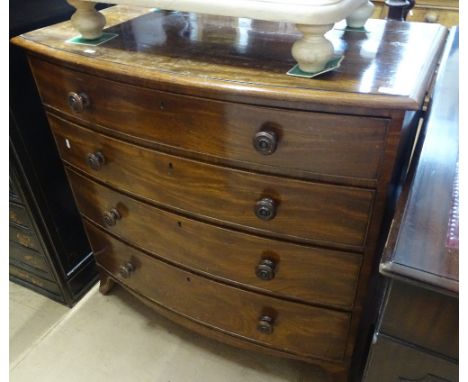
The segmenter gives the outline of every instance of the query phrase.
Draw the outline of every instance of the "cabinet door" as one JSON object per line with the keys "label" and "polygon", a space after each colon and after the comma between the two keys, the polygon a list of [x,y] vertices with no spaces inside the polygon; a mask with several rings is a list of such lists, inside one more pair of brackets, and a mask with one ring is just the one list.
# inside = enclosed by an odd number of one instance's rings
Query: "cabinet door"
{"label": "cabinet door", "polygon": [[458,382],[458,364],[454,361],[450,361],[449,359],[436,357],[431,353],[427,353],[417,348],[408,346],[389,337],[379,334],[376,342],[372,345],[368,363],[363,382]]}

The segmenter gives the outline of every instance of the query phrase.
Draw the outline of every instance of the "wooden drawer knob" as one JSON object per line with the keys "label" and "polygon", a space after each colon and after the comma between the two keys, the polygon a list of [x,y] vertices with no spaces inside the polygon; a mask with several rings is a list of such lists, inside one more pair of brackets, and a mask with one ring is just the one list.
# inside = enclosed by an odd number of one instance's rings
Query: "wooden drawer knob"
{"label": "wooden drawer knob", "polygon": [[264,280],[266,281],[271,280],[275,277],[275,271],[276,265],[274,261],[270,259],[264,259],[257,265],[256,270],[256,274],[259,279]]}
{"label": "wooden drawer knob", "polygon": [[267,315],[263,315],[259,320],[257,326],[257,330],[263,334],[267,334],[269,335],[273,333],[273,318]]}
{"label": "wooden drawer knob", "polygon": [[112,209],[103,213],[103,218],[105,225],[111,227],[111,226],[115,226],[117,222],[117,220],[121,219],[121,216],[119,212],[116,208],[112,208]]}
{"label": "wooden drawer knob", "polygon": [[437,12],[431,11],[427,13],[424,18],[424,21],[428,23],[437,23],[439,19],[439,15]]}
{"label": "wooden drawer knob", "polygon": [[131,262],[128,262],[120,266],[119,271],[120,276],[124,278],[129,278],[134,271],[135,271],[135,267],[134,266]]}
{"label": "wooden drawer knob", "polygon": [[100,170],[105,163],[106,161],[104,155],[99,151],[98,151],[94,153],[88,153],[87,156],[87,162],[90,168],[94,170]]}
{"label": "wooden drawer knob", "polygon": [[260,131],[254,136],[253,143],[254,147],[259,154],[265,155],[269,155],[273,154],[276,150],[277,146],[277,134],[272,131],[266,130],[264,131]]}
{"label": "wooden drawer knob", "polygon": [[74,112],[79,113],[83,112],[90,104],[89,97],[84,93],[69,92],[67,97],[68,103],[70,107]]}
{"label": "wooden drawer knob", "polygon": [[258,218],[265,221],[272,220],[276,215],[276,211],[277,207],[276,203],[273,199],[269,198],[263,198],[256,203],[255,208],[255,213]]}

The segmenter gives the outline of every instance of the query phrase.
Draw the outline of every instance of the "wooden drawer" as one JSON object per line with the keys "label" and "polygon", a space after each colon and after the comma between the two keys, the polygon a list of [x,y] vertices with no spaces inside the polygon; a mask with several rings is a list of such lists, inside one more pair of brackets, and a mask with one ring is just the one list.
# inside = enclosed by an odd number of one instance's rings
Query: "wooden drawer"
{"label": "wooden drawer", "polygon": [[416,3],[420,6],[426,6],[440,8],[451,8],[457,10],[459,9],[459,0],[420,0]]}
{"label": "wooden drawer", "polygon": [[35,273],[37,273],[43,277],[50,279],[50,268],[42,254],[33,250],[27,248],[15,242],[9,241],[9,256],[10,262],[13,262],[19,266],[25,265],[28,269],[40,271]]}
{"label": "wooden drawer", "polygon": [[21,199],[19,191],[16,185],[12,180],[10,177],[9,182],[9,200],[17,203],[23,203]]}
{"label": "wooden drawer", "polygon": [[[98,263],[122,283],[142,295],[172,311],[209,326],[239,337],[247,338],[251,341],[295,354],[332,360],[339,360],[343,359],[349,325],[349,314],[286,301],[242,290],[212,281],[157,260],[134,249],[111,237],[88,223],[85,226]],[[261,333],[257,328],[260,317],[270,315],[273,319],[273,332],[269,334]],[[130,261],[135,269],[128,278],[123,278],[119,272],[119,268]]]}
{"label": "wooden drawer", "polygon": [[[32,65],[44,104],[72,115],[85,121],[118,131],[122,133],[184,152],[228,161],[238,167],[251,168],[267,172],[309,178],[328,176],[343,178],[377,179],[383,154],[389,120],[367,117],[347,116],[322,113],[298,112],[215,101],[165,93],[115,82],[73,71],[38,60],[33,58]],[[253,145],[253,139],[260,130],[276,132],[278,141],[276,151],[270,155],[258,154]],[[73,113],[67,103],[67,94],[72,91],[79,93],[84,92],[89,98],[90,106],[81,113]]]}
{"label": "wooden drawer", "polygon": [[[221,167],[177,157],[146,149],[93,132],[51,116],[49,118],[62,159],[98,179],[120,189],[159,204],[228,224],[268,234],[294,239],[300,239],[331,244],[342,244],[361,249],[364,245],[374,195],[374,191],[356,188],[319,184],[252,173]],[[258,218],[254,210],[258,202],[270,198],[277,205],[275,217],[267,221]],[[106,161],[98,171],[90,169],[86,160],[88,153],[102,153]]]}
{"label": "wooden drawer", "polygon": [[10,222],[24,227],[31,227],[31,225],[29,217],[26,208],[22,205],[10,202],[9,205],[9,218]]}
{"label": "wooden drawer", "polygon": [[24,269],[20,266],[10,263],[9,266],[9,272],[10,278],[12,277],[20,280],[32,286],[41,290],[44,290],[56,296],[60,296],[61,294],[59,287],[50,274],[48,276],[52,281],[48,280],[43,277],[44,275],[39,276],[29,271]]}
{"label": "wooden drawer", "polygon": [[36,236],[33,231],[27,228],[24,228],[20,226],[9,226],[9,237],[10,241],[13,241],[23,246],[34,250],[39,251],[41,248]]}
{"label": "wooden drawer", "polygon": [[448,27],[454,26],[459,24],[459,12],[455,10],[440,9],[436,8],[416,7],[410,11],[407,17],[407,21],[420,22],[438,23],[444,25]]}
{"label": "wooden drawer", "polygon": [[363,380],[363,382],[429,382],[458,382],[458,364],[453,360],[435,356],[435,353],[430,353],[383,335],[378,335],[376,343],[372,345],[366,370]]}
{"label": "wooden drawer", "polygon": [[451,297],[405,283],[392,280],[387,293],[385,306],[379,330],[385,334],[413,343],[424,348],[458,360],[459,350],[459,299]]}
{"label": "wooden drawer", "polygon": [[[411,10],[410,11],[407,17],[407,21],[414,22],[419,22],[438,23],[448,27],[459,25],[459,13],[458,9],[459,3],[457,0],[426,0],[422,1],[418,0],[416,7]],[[372,18],[377,18],[386,19],[388,12],[388,8],[383,1],[374,1],[375,9]]]}
{"label": "wooden drawer", "polygon": [[[82,214],[91,220],[127,241],[171,262],[220,279],[258,290],[297,300],[348,309],[353,305],[361,261],[360,255],[308,247],[275,240],[267,239],[230,230],[186,218],[159,209],[125,196],[86,178],[67,168],[67,174],[75,194],[76,201]],[[103,214],[115,208],[120,216],[115,225],[106,224]],[[262,264],[267,280],[259,278],[256,274],[257,269],[263,259],[273,260],[272,272],[266,263]]]}

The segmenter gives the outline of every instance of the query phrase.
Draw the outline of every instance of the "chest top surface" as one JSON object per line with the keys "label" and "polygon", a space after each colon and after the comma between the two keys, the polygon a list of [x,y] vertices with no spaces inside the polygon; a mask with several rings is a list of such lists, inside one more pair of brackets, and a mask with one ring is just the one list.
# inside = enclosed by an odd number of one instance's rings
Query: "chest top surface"
{"label": "chest top surface", "polygon": [[104,10],[109,26],[105,32],[118,33],[117,37],[99,46],[90,46],[67,43],[76,34],[69,21],[28,33],[14,39],[15,43],[50,59],[76,66],[85,66],[90,70],[135,81],[151,86],[155,84],[163,90],[208,96],[233,97],[233,94],[293,102],[303,101],[325,105],[363,106],[376,109],[418,109],[422,103],[446,36],[446,30],[443,26],[418,23],[404,23],[370,19],[366,25],[366,31],[345,31],[345,23],[338,23],[326,36],[333,43],[336,54],[345,56],[339,69],[313,79],[298,78],[285,75],[295,62],[288,52],[300,34],[292,24],[177,12],[159,11],[133,7],[117,6]]}

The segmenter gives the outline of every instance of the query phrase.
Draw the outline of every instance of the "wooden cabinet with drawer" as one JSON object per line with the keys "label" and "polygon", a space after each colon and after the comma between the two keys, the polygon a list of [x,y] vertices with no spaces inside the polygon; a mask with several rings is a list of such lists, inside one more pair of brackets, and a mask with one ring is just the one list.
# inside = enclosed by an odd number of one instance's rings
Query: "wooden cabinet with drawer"
{"label": "wooden cabinet with drawer", "polygon": [[[451,27],[459,25],[459,0],[416,0],[416,5],[407,13],[406,21],[411,22],[415,22],[436,23],[441,24],[447,27]],[[375,6],[374,13],[372,17],[385,19],[388,14],[388,6],[386,6],[384,0],[373,0],[374,6]]]}
{"label": "wooden cabinet with drawer", "polygon": [[[248,50],[237,42],[238,19],[223,20],[222,42],[202,33],[192,41],[180,33],[188,18],[185,13],[155,12],[126,6],[105,10],[116,25],[108,30],[119,37],[93,48],[63,42],[75,33],[68,23],[33,32],[14,41],[29,51],[30,62],[62,160],[101,272],[101,292],[108,293],[115,281],[165,316],[196,331],[236,346],[320,364],[338,382],[358,377],[360,368],[352,367],[352,360],[358,358],[370,332],[371,275],[385,232],[385,208],[390,212],[394,188],[407,162],[424,96],[430,83],[446,33],[440,26],[407,24],[370,20],[369,37],[381,53],[392,51],[396,36],[401,50],[388,54],[362,55],[362,34],[330,32],[338,53],[347,53],[339,71],[312,80],[286,76],[294,61],[285,59],[296,36],[284,34],[269,41],[267,33],[280,33],[276,23],[256,23],[249,32]],[[420,69],[409,83],[400,64],[417,45],[420,51],[415,63]],[[150,36],[130,31],[157,27],[165,32],[165,40],[151,41]],[[216,16],[197,19],[199,30],[219,28]],[[370,67],[377,67],[374,78],[362,74]],[[426,37],[424,45],[412,35]],[[384,32],[393,38],[380,38]]]}
{"label": "wooden cabinet with drawer", "polygon": [[386,289],[364,377],[364,382],[373,382],[377,380],[384,382],[405,381],[459,382],[459,187],[458,171],[459,149],[459,101],[457,89],[459,82],[459,65],[458,61],[459,47],[458,28],[452,28],[435,82],[433,101],[425,126],[424,139],[421,143],[422,149],[417,151],[417,156],[398,204],[380,266],[380,271],[385,278]]}

